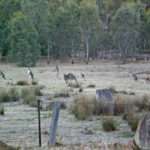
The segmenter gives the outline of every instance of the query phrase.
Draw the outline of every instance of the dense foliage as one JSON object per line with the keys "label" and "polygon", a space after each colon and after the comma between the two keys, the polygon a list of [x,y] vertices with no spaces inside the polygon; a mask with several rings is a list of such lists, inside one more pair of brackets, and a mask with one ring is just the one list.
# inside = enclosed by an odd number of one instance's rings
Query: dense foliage
{"label": "dense foliage", "polygon": [[135,52],[140,51],[150,50],[150,7],[149,0],[77,0],[7,0],[0,0],[0,54],[3,56],[9,56],[10,59],[20,65],[27,66],[31,66],[35,65],[39,58],[39,56],[47,56],[48,61],[52,58],[61,58],[68,57],[82,53],[87,60],[91,57],[96,57],[98,51],[105,50],[113,50],[111,49],[119,50],[123,57],[134,54]]}

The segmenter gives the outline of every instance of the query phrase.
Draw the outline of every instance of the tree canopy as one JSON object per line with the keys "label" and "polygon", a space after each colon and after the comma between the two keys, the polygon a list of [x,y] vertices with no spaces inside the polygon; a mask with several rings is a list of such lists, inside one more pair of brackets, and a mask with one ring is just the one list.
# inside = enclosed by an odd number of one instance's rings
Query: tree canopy
{"label": "tree canopy", "polygon": [[34,66],[40,57],[41,56],[46,56],[48,61],[52,58],[68,58],[81,52],[83,53],[86,60],[88,61],[89,57],[96,57],[98,51],[105,51],[114,49],[119,50],[122,56],[128,56],[140,51],[150,50],[150,4],[149,0],[0,0],[0,54],[3,56],[7,56],[12,61],[24,66]]}

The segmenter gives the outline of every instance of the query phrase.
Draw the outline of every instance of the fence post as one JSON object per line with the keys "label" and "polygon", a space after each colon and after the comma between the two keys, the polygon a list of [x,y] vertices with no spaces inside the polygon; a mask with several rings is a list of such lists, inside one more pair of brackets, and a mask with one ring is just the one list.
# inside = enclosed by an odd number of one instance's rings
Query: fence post
{"label": "fence post", "polygon": [[43,146],[42,145],[42,143],[41,140],[42,142],[41,135],[41,123],[40,110],[40,100],[37,100],[37,104],[38,112],[38,128],[39,142],[39,147]]}
{"label": "fence post", "polygon": [[51,145],[55,145],[56,143],[56,132],[58,124],[59,114],[61,103],[59,102],[54,102],[53,108],[53,112],[50,126],[50,131],[48,144]]}

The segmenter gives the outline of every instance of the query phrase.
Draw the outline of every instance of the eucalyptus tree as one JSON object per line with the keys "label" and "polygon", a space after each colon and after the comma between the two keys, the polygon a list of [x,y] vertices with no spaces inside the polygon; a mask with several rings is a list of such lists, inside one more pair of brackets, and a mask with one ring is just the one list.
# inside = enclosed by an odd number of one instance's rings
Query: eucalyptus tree
{"label": "eucalyptus tree", "polygon": [[117,49],[119,49],[122,56],[125,59],[127,55],[134,54],[132,53],[136,52],[139,38],[140,38],[141,20],[141,5],[140,5],[133,3],[131,4],[125,4],[120,7],[117,11],[113,18],[112,26],[113,30],[113,38]]}
{"label": "eucalyptus tree", "polygon": [[86,60],[87,64],[89,60],[89,55],[91,46],[91,42],[92,38],[95,38],[97,34],[98,36],[99,30],[99,21],[96,8],[95,2],[91,3],[91,1],[84,1],[84,0],[81,2],[80,9],[80,26],[81,34],[83,38],[84,44],[85,42],[86,56]]}
{"label": "eucalyptus tree", "polygon": [[20,11],[20,0],[0,0],[0,52],[2,56],[6,56],[8,53],[10,48],[9,45],[9,32],[8,23],[9,21],[12,17],[14,12],[18,11],[19,9]]}
{"label": "eucalyptus tree", "polygon": [[9,22],[10,34],[10,44],[11,48],[10,55],[13,61],[17,62],[18,65],[25,66],[34,66],[36,63],[40,55],[40,51],[38,41],[38,34],[32,23],[28,20],[28,17],[21,12],[16,12]]}
{"label": "eucalyptus tree", "polygon": [[79,24],[79,8],[76,0],[67,0],[62,2],[58,1],[53,1],[51,0],[51,3],[49,3],[50,7],[50,24],[51,42],[51,52],[55,57],[59,57],[70,56],[73,51],[77,51],[75,50],[78,49],[80,41]]}
{"label": "eucalyptus tree", "polygon": [[50,18],[49,9],[49,4],[48,0],[31,0],[33,1],[22,0],[21,3],[22,12],[27,16],[29,20],[35,28],[38,33],[39,38],[38,39],[39,44],[40,42],[41,54],[43,55],[47,55],[49,62],[50,54],[50,37],[49,16]]}

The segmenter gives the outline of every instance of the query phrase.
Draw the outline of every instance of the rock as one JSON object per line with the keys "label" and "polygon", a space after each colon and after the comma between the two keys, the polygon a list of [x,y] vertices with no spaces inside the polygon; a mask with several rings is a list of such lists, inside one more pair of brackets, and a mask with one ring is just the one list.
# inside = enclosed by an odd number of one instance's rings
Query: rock
{"label": "rock", "polygon": [[96,101],[101,104],[101,105],[103,109],[103,113],[114,114],[114,106],[115,102],[112,96],[112,94],[111,90],[107,89],[101,89],[103,90],[99,89],[97,90],[96,91]]}
{"label": "rock", "polygon": [[134,140],[135,140],[135,143],[140,149],[145,150],[149,150],[150,148],[150,113],[149,113],[145,115],[140,122],[137,129]]}

